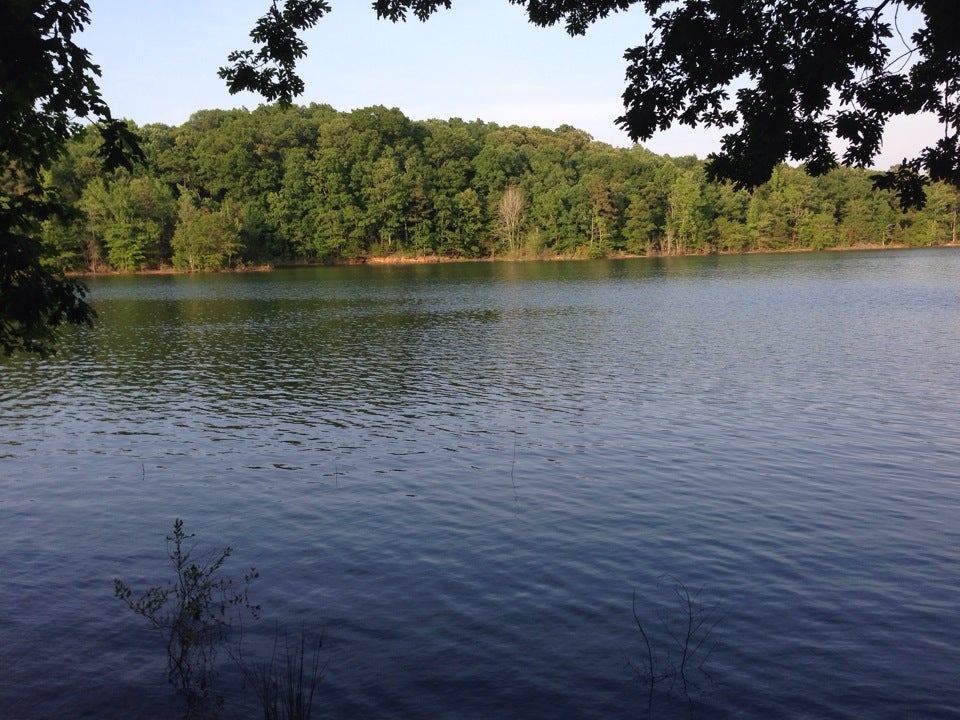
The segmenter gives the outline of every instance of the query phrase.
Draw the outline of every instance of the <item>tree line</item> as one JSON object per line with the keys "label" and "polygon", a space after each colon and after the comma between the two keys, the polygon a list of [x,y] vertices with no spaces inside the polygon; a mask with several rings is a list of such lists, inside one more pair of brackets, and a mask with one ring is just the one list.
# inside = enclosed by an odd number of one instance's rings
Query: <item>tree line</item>
{"label": "tree line", "polygon": [[304,106],[263,106],[255,110],[203,110],[178,127],[155,124],[137,128],[145,161],[130,168],[106,169],[96,131],[80,130],[67,141],[66,151],[45,170],[47,183],[74,212],[48,218],[41,224],[45,255],[57,270],[130,271],[168,266],[193,270],[216,270],[252,264],[287,262],[335,262],[396,255],[465,258],[692,254],[897,245],[917,246],[956,243],[960,193],[955,186],[932,182],[925,207],[903,212],[893,190],[875,190],[871,171],[840,167],[814,178],[796,166],[778,165],[770,180],[749,191],[709,180],[703,162],[694,157],[659,156],[642,147],[614,148],[568,125],[552,130],[455,119],[413,121],[397,109],[377,106],[342,113],[324,104]]}

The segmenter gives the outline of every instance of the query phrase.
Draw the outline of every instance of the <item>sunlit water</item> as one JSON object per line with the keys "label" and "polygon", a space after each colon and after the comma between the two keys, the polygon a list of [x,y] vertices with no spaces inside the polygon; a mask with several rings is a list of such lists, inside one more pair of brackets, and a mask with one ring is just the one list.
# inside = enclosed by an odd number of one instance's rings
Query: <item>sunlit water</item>
{"label": "sunlit water", "polygon": [[[100,320],[94,330],[70,333],[55,360],[0,359],[0,718],[170,718],[181,708],[166,681],[163,647],[149,625],[112,597],[114,576],[139,589],[170,578],[164,540],[179,516],[202,548],[234,546],[225,572],[238,578],[252,564],[262,573],[250,590],[264,617],[243,627],[246,658],[268,656],[275,631],[322,633],[324,671],[314,717],[357,718],[766,718],[949,718],[960,712],[960,251],[929,251],[573,263],[495,264],[319,269],[236,276],[107,278],[90,282]],[[684,618],[671,590],[679,583],[699,595],[715,623],[697,685],[657,683],[652,705],[639,671],[645,651],[634,608],[665,671],[681,657],[668,631]],[[225,717],[256,717],[255,699],[224,656]]]}

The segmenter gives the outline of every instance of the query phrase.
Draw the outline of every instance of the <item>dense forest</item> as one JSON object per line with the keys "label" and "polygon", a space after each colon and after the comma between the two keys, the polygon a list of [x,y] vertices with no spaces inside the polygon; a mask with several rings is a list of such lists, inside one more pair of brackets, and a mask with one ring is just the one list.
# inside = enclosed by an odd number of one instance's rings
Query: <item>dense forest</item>
{"label": "dense forest", "polygon": [[104,171],[94,132],[81,131],[69,141],[66,153],[49,169],[47,181],[77,213],[43,222],[43,240],[58,269],[127,271],[172,266],[196,271],[278,262],[333,262],[388,256],[474,258],[709,253],[897,245],[932,245],[956,242],[960,193],[949,185],[931,184],[925,209],[903,213],[894,194],[873,190],[870,171],[840,168],[815,178],[798,168],[780,165],[769,182],[751,191],[706,181],[703,163],[694,157],[660,157],[641,147],[621,149],[597,141],[569,125],[552,130],[457,120],[412,121],[397,109],[376,106],[343,113],[323,104],[303,107],[197,111],[183,126],[148,125],[137,128],[147,160],[132,170]]}

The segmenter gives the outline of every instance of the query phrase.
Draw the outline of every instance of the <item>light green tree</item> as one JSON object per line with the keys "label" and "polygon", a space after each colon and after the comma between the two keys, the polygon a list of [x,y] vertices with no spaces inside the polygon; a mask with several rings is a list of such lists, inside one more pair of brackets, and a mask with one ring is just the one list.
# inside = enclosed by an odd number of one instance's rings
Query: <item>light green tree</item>
{"label": "light green tree", "polygon": [[712,217],[709,206],[704,195],[704,181],[702,169],[682,171],[674,180],[667,198],[666,239],[665,254],[683,254],[689,252],[702,252],[708,244]]}
{"label": "light green tree", "polygon": [[133,177],[121,170],[110,182],[96,177],[84,190],[79,205],[86,215],[86,229],[100,246],[104,248],[106,260],[115,269],[125,271],[139,270],[158,261],[162,242],[168,234],[174,219],[175,207],[171,192],[156,179],[148,177]]}
{"label": "light green tree", "polygon": [[223,269],[233,264],[242,246],[242,238],[246,224],[244,213],[238,204],[228,199],[215,208],[210,202],[202,202],[187,192],[182,192],[179,203],[179,221],[171,242],[174,265],[194,271]]}

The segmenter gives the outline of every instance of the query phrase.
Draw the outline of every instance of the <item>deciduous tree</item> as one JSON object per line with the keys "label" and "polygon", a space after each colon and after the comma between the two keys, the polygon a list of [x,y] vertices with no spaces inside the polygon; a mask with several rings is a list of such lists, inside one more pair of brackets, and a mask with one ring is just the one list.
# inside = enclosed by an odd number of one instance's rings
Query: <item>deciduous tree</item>
{"label": "deciduous tree", "polygon": [[174,266],[197,270],[218,270],[230,266],[240,251],[245,221],[242,209],[232,201],[226,200],[217,208],[211,207],[211,203],[202,201],[191,193],[184,191],[180,198],[179,211],[179,223],[171,241]]}
{"label": "deciduous tree", "polygon": [[519,253],[520,246],[521,226],[524,208],[526,203],[522,191],[515,185],[511,185],[506,188],[499,202],[498,223],[498,228],[501,239],[504,243],[510,255],[515,256]]}

